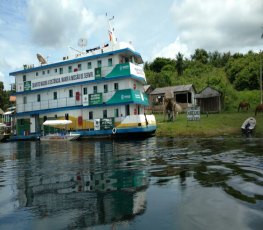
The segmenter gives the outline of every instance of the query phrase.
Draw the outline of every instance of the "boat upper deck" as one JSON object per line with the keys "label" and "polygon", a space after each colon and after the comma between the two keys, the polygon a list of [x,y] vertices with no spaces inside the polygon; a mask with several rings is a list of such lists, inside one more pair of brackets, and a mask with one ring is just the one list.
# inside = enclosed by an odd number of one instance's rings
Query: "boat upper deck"
{"label": "boat upper deck", "polygon": [[25,74],[35,72],[42,71],[53,68],[59,67],[90,60],[95,60],[100,58],[104,58],[109,56],[120,55],[122,56],[123,60],[124,61],[120,60],[120,62],[124,62],[125,58],[128,57],[127,58],[131,56],[134,58],[134,63],[138,64],[142,64],[143,62],[142,58],[140,54],[141,53],[136,52],[134,48],[130,43],[120,42],[119,43],[113,44],[105,44],[105,45],[101,47],[99,46],[91,49],[87,49],[86,51],[79,53],[71,57],[72,56],[64,56],[62,61],[57,62],[53,63],[41,64],[37,67],[36,68],[34,64],[28,65],[24,65],[22,70],[20,70],[9,73],[10,76],[18,76],[22,74]]}

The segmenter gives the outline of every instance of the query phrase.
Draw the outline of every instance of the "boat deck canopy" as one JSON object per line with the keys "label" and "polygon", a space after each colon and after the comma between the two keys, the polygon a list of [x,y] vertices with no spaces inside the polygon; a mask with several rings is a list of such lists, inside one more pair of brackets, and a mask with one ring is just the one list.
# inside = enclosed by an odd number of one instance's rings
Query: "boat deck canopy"
{"label": "boat deck canopy", "polygon": [[72,121],[70,120],[47,120],[42,124],[45,125],[51,125],[49,126],[56,125],[67,125],[72,123]]}

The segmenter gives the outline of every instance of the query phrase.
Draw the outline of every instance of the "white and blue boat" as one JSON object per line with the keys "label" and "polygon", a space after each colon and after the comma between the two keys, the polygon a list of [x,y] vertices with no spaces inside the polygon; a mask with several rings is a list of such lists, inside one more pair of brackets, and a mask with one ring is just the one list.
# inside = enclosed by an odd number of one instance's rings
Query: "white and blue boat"
{"label": "white and blue boat", "polygon": [[145,94],[143,86],[147,83],[143,67],[143,61],[140,53],[136,52],[131,43],[117,42],[109,19],[109,42],[104,45],[82,51],[78,51],[73,57],[65,56],[61,61],[54,63],[48,63],[42,55],[38,54],[39,66],[29,65],[24,65],[23,69],[10,73],[10,75],[15,77],[16,112],[14,116],[16,121],[15,140],[20,138],[25,140],[25,136],[35,138],[42,132],[46,130],[43,124],[46,120],[71,120],[72,124],[68,125],[68,129],[73,133],[80,134],[81,138],[102,137],[133,137],[154,135],[156,128],[156,121],[154,115],[146,113],[145,107],[149,104],[147,95]]}

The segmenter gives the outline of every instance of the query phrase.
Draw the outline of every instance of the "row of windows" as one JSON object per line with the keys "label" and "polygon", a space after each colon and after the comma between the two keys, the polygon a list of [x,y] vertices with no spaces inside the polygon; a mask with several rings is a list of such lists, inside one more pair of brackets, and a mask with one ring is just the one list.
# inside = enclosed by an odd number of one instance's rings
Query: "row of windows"
{"label": "row of windows", "polygon": [[[108,115],[107,110],[103,110],[102,113],[102,117],[104,118],[108,118]],[[114,117],[119,117],[119,109],[114,109]],[[90,111],[89,114],[89,120],[93,120],[93,111]]]}
{"label": "row of windows", "polygon": [[[108,93],[108,86],[106,83],[103,87],[104,90],[103,91],[104,93]],[[98,88],[97,86],[93,86],[93,91],[94,95],[96,93],[98,93]],[[119,84],[118,83],[114,83],[114,89],[116,92],[119,88]],[[83,95],[87,95],[88,93],[87,87],[84,87],[83,90]]]}
{"label": "row of windows", "polygon": [[[83,95],[87,95],[88,93],[87,87],[84,87],[83,90]],[[70,89],[69,92],[69,98],[73,98],[73,89]],[[94,94],[98,92],[98,88],[97,86],[93,86],[93,92]],[[115,91],[119,89],[119,87],[118,83],[114,83],[114,89]],[[57,92],[53,92],[53,100],[57,100]],[[104,85],[104,93],[107,93],[108,91],[108,85]],[[39,94],[37,94],[37,102],[40,102],[41,100],[41,95]],[[27,103],[27,99],[26,95],[23,99],[23,103],[25,104]]]}
{"label": "row of windows", "polygon": [[[77,68],[71,69],[73,68],[72,66],[68,66],[68,73],[80,71],[82,70],[82,64],[78,64]],[[54,73],[58,74],[58,70],[59,70],[59,74],[63,74],[64,70],[63,66],[62,68],[61,66],[59,69],[55,68],[54,71]],[[113,61],[112,58],[109,58],[108,61],[108,66],[112,66],[113,65]],[[50,74],[50,70],[43,70],[41,75]],[[87,69],[92,69],[92,62],[88,62],[87,65]],[[102,67],[102,62],[103,61],[99,60],[97,62],[97,67]],[[26,75],[23,75],[23,81],[26,81]],[[36,72],[36,76],[39,76],[39,72]]]}

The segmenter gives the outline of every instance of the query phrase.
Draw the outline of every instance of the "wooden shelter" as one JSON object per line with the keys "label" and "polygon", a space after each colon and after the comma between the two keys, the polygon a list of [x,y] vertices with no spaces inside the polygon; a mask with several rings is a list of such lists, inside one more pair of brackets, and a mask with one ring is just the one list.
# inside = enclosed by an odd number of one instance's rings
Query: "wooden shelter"
{"label": "wooden shelter", "polygon": [[205,88],[199,93],[195,95],[195,98],[197,102],[197,105],[200,106],[200,111],[203,113],[216,113],[221,111],[221,106],[222,108],[221,101],[221,93],[218,91],[209,86],[208,86]]}
{"label": "wooden shelter", "polygon": [[149,100],[150,104],[149,109],[150,109],[154,112],[162,112],[163,108],[163,99],[165,94],[168,93],[172,93],[174,98],[175,98],[176,103],[180,104],[180,106],[184,109],[186,109],[191,106],[195,105],[195,95],[196,91],[193,85],[189,84],[190,85],[183,85],[173,86],[158,88],[154,89],[149,95]]}

